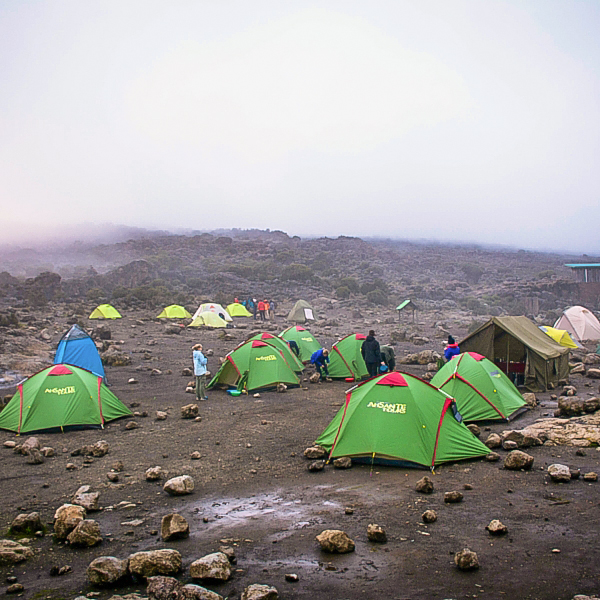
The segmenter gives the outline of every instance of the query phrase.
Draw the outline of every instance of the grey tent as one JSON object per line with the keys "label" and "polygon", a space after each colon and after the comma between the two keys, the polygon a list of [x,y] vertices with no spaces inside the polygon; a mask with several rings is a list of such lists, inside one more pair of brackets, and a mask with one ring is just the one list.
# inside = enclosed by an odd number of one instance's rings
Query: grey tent
{"label": "grey tent", "polygon": [[298,300],[288,315],[286,320],[298,323],[304,323],[317,320],[317,316],[313,308],[307,301],[303,300]]}
{"label": "grey tent", "polygon": [[525,316],[511,316],[507,317],[493,317],[462,341],[459,345],[462,352],[478,352],[493,362],[517,384],[524,384],[526,388],[532,391],[542,391],[557,385],[559,380],[568,378],[569,370],[569,349],[560,345],[542,331]]}

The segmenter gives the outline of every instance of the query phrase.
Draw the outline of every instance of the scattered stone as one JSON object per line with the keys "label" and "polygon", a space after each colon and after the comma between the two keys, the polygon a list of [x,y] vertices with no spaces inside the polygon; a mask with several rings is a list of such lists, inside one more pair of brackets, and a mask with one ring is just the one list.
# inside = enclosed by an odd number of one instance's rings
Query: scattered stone
{"label": "scattered stone", "polygon": [[165,484],[163,488],[164,491],[171,495],[184,495],[191,494],[194,489],[194,481],[190,475],[184,475],[169,479]]}
{"label": "scattered stone", "polygon": [[594,472],[588,472],[583,475],[583,480],[586,481],[590,482],[594,482],[598,480],[598,474]]}
{"label": "scattered stone", "polygon": [[133,385],[138,384],[138,380],[132,377],[133,378],[129,378],[127,383],[131,385]]}
{"label": "scattered stone", "polygon": [[504,535],[508,533],[508,529],[500,520],[494,519],[496,520],[492,520],[486,528],[491,535]]}
{"label": "scattered stone", "polygon": [[202,458],[202,456],[200,452],[199,451],[195,451],[191,453],[190,458],[193,460],[198,460]]}
{"label": "scattered stone", "polygon": [[451,492],[446,492],[444,495],[444,502],[447,503],[458,503],[462,502],[463,498],[463,494],[461,492],[457,491],[449,491]]}
{"label": "scattered stone", "polygon": [[313,373],[309,378],[309,382],[313,384],[319,383],[320,381],[320,374],[318,373]]}
{"label": "scattered stone", "polygon": [[537,399],[534,393],[523,393],[522,395],[524,400],[528,406],[533,407],[535,407],[538,403]]}
{"label": "scattered stone", "polygon": [[100,440],[92,445],[87,445],[80,448],[72,452],[71,451],[71,456],[92,456],[98,458],[105,456],[109,451],[109,444],[104,440]]}
{"label": "scattered stone", "polygon": [[261,397],[260,393],[255,393],[254,395],[253,393],[253,398],[259,398]]}
{"label": "scattered stone", "polygon": [[276,391],[279,393],[283,393],[287,391],[288,387],[283,383],[278,383],[277,386]]}
{"label": "scattered stone", "polygon": [[8,440],[3,443],[4,447],[9,448],[15,448],[17,444],[15,443],[17,442],[10,440]]}
{"label": "scattered stone", "polygon": [[24,591],[24,587],[22,584],[18,583],[14,583],[9,586],[6,591],[7,594],[14,594],[21,593]]}
{"label": "scattered stone", "polygon": [[72,503],[84,507],[88,512],[99,511],[99,492],[90,492],[90,485],[84,485],[77,490],[71,500]]}
{"label": "scattered stone", "polygon": [[111,467],[112,470],[116,472],[122,472],[124,469],[124,464],[121,462],[123,461],[116,461]]}
{"label": "scattered stone", "polygon": [[156,411],[156,420],[160,421],[162,420],[166,420],[168,416],[168,415],[166,412],[162,411]]}
{"label": "scattered stone", "polygon": [[470,424],[466,426],[476,437],[480,437],[481,433],[481,430],[479,426],[475,424]]}
{"label": "scattered stone", "polygon": [[323,551],[331,553],[344,553],[353,552],[355,548],[354,542],[348,537],[346,533],[340,530],[325,530],[315,537],[319,543]]}
{"label": "scattered stone", "polygon": [[161,536],[164,542],[176,539],[180,539],[188,537],[190,532],[189,525],[185,518],[178,514],[174,513],[174,514],[165,515],[161,521]]}
{"label": "scattered stone", "polygon": [[28,438],[21,444],[20,449],[20,453],[25,455],[32,450],[40,450],[41,445],[37,437],[32,436]]}
{"label": "scattered stone", "polygon": [[241,596],[241,600],[278,600],[279,597],[277,589],[269,585],[257,584],[252,584],[245,588]]}
{"label": "scattered stone", "polygon": [[65,470],[76,470],[77,468],[77,466],[73,463],[67,463],[65,468],[67,469]]}
{"label": "scattered stone", "polygon": [[432,523],[436,521],[438,517],[437,518],[437,513],[433,510],[429,509],[431,510],[427,510],[422,514],[422,518],[423,522],[428,523]]}
{"label": "scattered stone", "polygon": [[284,576],[286,581],[291,582],[297,582],[299,581],[299,577],[297,574],[293,574],[292,573],[288,574],[285,574]]}
{"label": "scattered stone", "polygon": [[42,447],[40,450],[41,454],[46,458],[52,457],[55,456],[55,452],[54,448],[50,447]]}
{"label": "scattered stone", "polygon": [[587,377],[596,379],[600,379],[600,369],[596,368],[589,368],[587,372]]}
{"label": "scattered stone", "polygon": [[13,565],[24,561],[33,557],[34,554],[32,549],[15,541],[4,539],[0,539],[0,565]]}
{"label": "scattered stone", "polygon": [[519,447],[517,442],[510,440],[505,440],[502,444],[503,449],[504,449],[508,451],[515,450]]}
{"label": "scattered stone", "polygon": [[493,449],[498,448],[502,446],[502,439],[499,435],[495,433],[491,433],[485,441],[484,443],[488,448]]}
{"label": "scattered stone", "polygon": [[132,574],[144,577],[150,577],[156,575],[170,575],[178,573],[182,567],[182,560],[181,555],[178,551],[171,549],[159,549],[148,551],[135,553],[129,556],[129,569]]}
{"label": "scattered stone", "polygon": [[433,492],[434,488],[433,481],[427,476],[425,476],[418,481],[417,482],[415,488],[416,491],[421,493],[430,494]]}
{"label": "scattered stone", "polygon": [[184,376],[189,377],[193,375],[193,372],[191,368],[187,367],[186,367],[182,369],[181,375]]}
{"label": "scattered stone", "polygon": [[571,477],[571,479],[579,479],[581,474],[580,469],[570,469]]}
{"label": "scattered stone", "polygon": [[345,513],[346,515],[350,515],[354,514],[354,509],[351,507],[345,507]]}
{"label": "scattered stone", "polygon": [[384,528],[379,525],[375,524],[369,524],[367,528],[367,536],[369,541],[380,543],[387,543],[387,536]]}
{"label": "scattered stone", "polygon": [[20,514],[15,518],[10,526],[9,531],[10,535],[33,535],[38,531],[44,531],[45,527],[41,519],[40,514],[36,512],[33,512],[28,514]]}
{"label": "scattered stone", "polygon": [[68,542],[73,546],[80,547],[91,547],[98,544],[102,541],[99,525],[95,520],[81,520],[67,537]]}
{"label": "scattered stone", "polygon": [[125,426],[125,430],[132,430],[136,429],[140,427],[138,423],[134,421],[129,421]]}
{"label": "scattered stone", "polygon": [[504,461],[504,468],[511,470],[529,470],[532,468],[534,461],[534,457],[526,453],[519,450],[512,450],[507,456]]}
{"label": "scattered stone", "polygon": [[488,462],[498,462],[501,458],[499,454],[495,452],[492,452],[485,456],[485,460]]}
{"label": "scattered stone", "polygon": [[454,559],[456,566],[461,570],[475,570],[479,568],[479,564],[477,554],[469,549],[466,548],[456,553]]}
{"label": "scattered stone", "polygon": [[183,585],[176,579],[172,577],[160,576],[148,577],[148,583],[147,592],[149,600],[223,600],[222,596],[203,587],[193,584],[189,584]]}
{"label": "scattered stone", "polygon": [[36,448],[31,448],[26,453],[27,459],[27,463],[30,464],[35,465],[44,463],[45,461],[44,457],[40,450]]}
{"label": "scattered stone", "polygon": [[146,470],[145,477],[147,481],[156,481],[162,478],[164,474],[163,470],[160,466],[156,466]]}
{"label": "scattered stone", "polygon": [[313,472],[323,471],[325,466],[325,461],[321,460],[322,461],[315,461],[310,463],[307,468],[308,471]]}
{"label": "scattered stone", "polygon": [[198,404],[192,403],[181,407],[181,419],[193,419],[199,416],[199,408]]}
{"label": "scattered stone", "polygon": [[237,563],[237,559],[235,555],[235,551],[233,547],[229,546],[220,546],[219,548],[219,552],[221,552],[226,555],[228,559],[231,564],[235,564]]}
{"label": "scattered stone", "polygon": [[153,376],[158,376],[162,375],[162,371],[159,369],[155,368],[151,371],[150,375]]}
{"label": "scattered stone", "polygon": [[231,565],[227,556],[221,552],[217,552],[205,556],[193,562],[190,566],[190,576],[195,579],[215,579],[225,581],[231,577]]}
{"label": "scattered stone", "polygon": [[548,467],[548,473],[552,481],[558,483],[566,483],[570,482],[571,478],[571,473],[569,467],[565,465],[559,464],[553,464]]}
{"label": "scattered stone", "polygon": [[123,560],[110,556],[102,556],[93,560],[89,565],[87,569],[87,577],[92,584],[99,585],[113,585],[128,575],[128,559]]}
{"label": "scattered stone", "polygon": [[327,456],[327,452],[324,447],[318,446],[313,446],[305,449],[304,453],[304,457],[311,460],[319,459],[323,459]]}
{"label": "scattered stone", "polygon": [[84,520],[86,515],[86,511],[82,506],[71,504],[65,504],[58,508],[54,516],[54,527],[55,537],[59,540],[63,540],[74,530],[78,523]]}
{"label": "scattered stone", "polygon": [[350,457],[339,457],[341,458],[334,459],[333,464],[334,468],[341,469],[348,469],[352,467],[352,461]]}
{"label": "scattered stone", "polygon": [[119,477],[117,473],[109,472],[108,474],[107,472],[107,477],[110,482],[115,483],[119,481]]}

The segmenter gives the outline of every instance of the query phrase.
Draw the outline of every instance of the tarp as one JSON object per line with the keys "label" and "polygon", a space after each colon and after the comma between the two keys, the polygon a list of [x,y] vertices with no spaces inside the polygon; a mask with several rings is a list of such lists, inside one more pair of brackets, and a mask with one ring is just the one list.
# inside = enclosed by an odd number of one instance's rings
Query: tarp
{"label": "tarp", "polygon": [[275,347],[280,350],[289,366],[291,367],[293,371],[298,373],[304,371],[304,365],[302,362],[294,353],[290,348],[286,341],[267,332],[261,332],[249,338],[250,341],[259,340],[265,342]]}
{"label": "tarp", "polygon": [[95,308],[93,312],[90,314],[89,319],[113,319],[122,318],[121,314],[110,304],[102,304]]}
{"label": "tarp", "polygon": [[547,326],[539,326],[540,330],[541,330],[548,335],[555,341],[562,346],[569,348],[577,348],[582,346],[579,343],[574,341],[568,331],[554,328]]}
{"label": "tarp", "polygon": [[292,326],[282,331],[278,336],[279,337],[286,341],[294,340],[297,343],[300,351],[300,360],[304,363],[309,362],[313,353],[322,347],[320,343],[310,331],[303,327],[299,326]]}
{"label": "tarp", "polygon": [[556,343],[525,316],[510,316],[506,317],[493,317],[458,344],[463,352],[475,352],[486,357],[508,374],[515,373],[523,374],[525,387],[534,392],[548,389],[549,384],[556,386],[561,379],[567,379],[569,371],[569,349]]}
{"label": "tarp", "polygon": [[575,340],[580,341],[588,340],[593,341],[600,340],[600,323],[593,313],[584,307],[580,306],[572,306],[564,311],[563,314],[554,325],[554,328],[567,330],[572,335]]}
{"label": "tarp", "polygon": [[232,303],[227,306],[227,311],[231,317],[249,317],[254,316],[246,308],[245,306],[240,303]]}
{"label": "tarp", "polygon": [[432,468],[437,464],[483,456],[489,454],[489,449],[472,434],[460,420],[453,399],[421,379],[405,373],[393,372],[369,380],[354,387],[346,393],[346,402],[316,442],[328,450],[330,459],[345,456],[369,462],[379,462]]}
{"label": "tarp", "polygon": [[292,309],[287,316],[287,320],[297,323],[305,323],[309,321],[314,321],[318,318],[313,308],[307,301],[303,300],[298,300]]}
{"label": "tarp", "polygon": [[221,367],[207,387],[212,388],[216,386],[235,387],[239,390],[251,391],[275,386],[279,383],[291,385],[298,385],[300,381],[286,360],[281,351],[274,346],[260,340],[252,340],[245,342],[229,353]]}
{"label": "tarp", "polygon": [[522,396],[506,375],[493,363],[480,354],[469,352],[455,356],[439,370],[431,380],[431,384],[442,390],[454,398],[460,413],[465,421],[474,421],[511,420],[526,410],[527,405]]}
{"label": "tarp", "polygon": [[192,316],[183,306],[179,305],[171,305],[164,308],[157,318],[191,318]]}
{"label": "tarp", "polygon": [[101,358],[94,342],[90,336],[75,323],[66,334],[61,339],[58,344],[54,359],[54,364],[60,364],[64,363],[80,367],[89,371],[98,376],[105,378],[105,373]]}
{"label": "tarp", "polygon": [[361,353],[361,347],[367,336],[357,333],[353,333],[343,338],[334,344],[329,355],[330,361],[328,369],[330,378],[350,378],[358,380],[368,376],[368,371]]}
{"label": "tarp", "polygon": [[233,321],[233,320],[225,308],[223,308],[220,304],[212,303],[206,303],[200,305],[196,311],[193,316],[194,319],[204,312],[211,312],[216,314],[222,319],[229,322]]}
{"label": "tarp", "polygon": [[18,386],[17,391],[0,415],[0,428],[20,433],[68,428],[101,427],[108,421],[133,414],[102,382],[102,378],[87,371],[71,365],[60,364],[49,367],[37,373]]}
{"label": "tarp", "polygon": [[203,312],[196,316],[193,320],[187,327],[198,327],[203,326],[212,327],[216,328],[227,327],[227,322],[221,318],[218,314],[211,312]]}

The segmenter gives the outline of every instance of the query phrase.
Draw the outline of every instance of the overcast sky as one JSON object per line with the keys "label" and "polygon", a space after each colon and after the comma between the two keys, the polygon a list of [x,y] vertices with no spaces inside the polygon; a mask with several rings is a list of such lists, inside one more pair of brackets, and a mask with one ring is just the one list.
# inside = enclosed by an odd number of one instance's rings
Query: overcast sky
{"label": "overcast sky", "polygon": [[70,224],[108,222],[160,229],[237,227],[282,229],[292,234],[383,236],[500,243],[520,247],[600,252],[600,84],[600,3],[596,0],[341,0],[337,1],[223,0],[54,0],[42,1],[0,0],[0,165],[1,239],[26,241]]}

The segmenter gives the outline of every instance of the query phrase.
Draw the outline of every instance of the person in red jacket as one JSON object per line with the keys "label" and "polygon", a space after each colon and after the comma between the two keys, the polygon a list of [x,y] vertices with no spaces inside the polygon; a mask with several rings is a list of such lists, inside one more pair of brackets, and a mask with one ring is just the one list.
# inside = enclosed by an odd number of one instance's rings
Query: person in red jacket
{"label": "person in red jacket", "polygon": [[257,306],[260,316],[260,320],[265,322],[265,318],[266,306],[264,301],[259,301]]}

